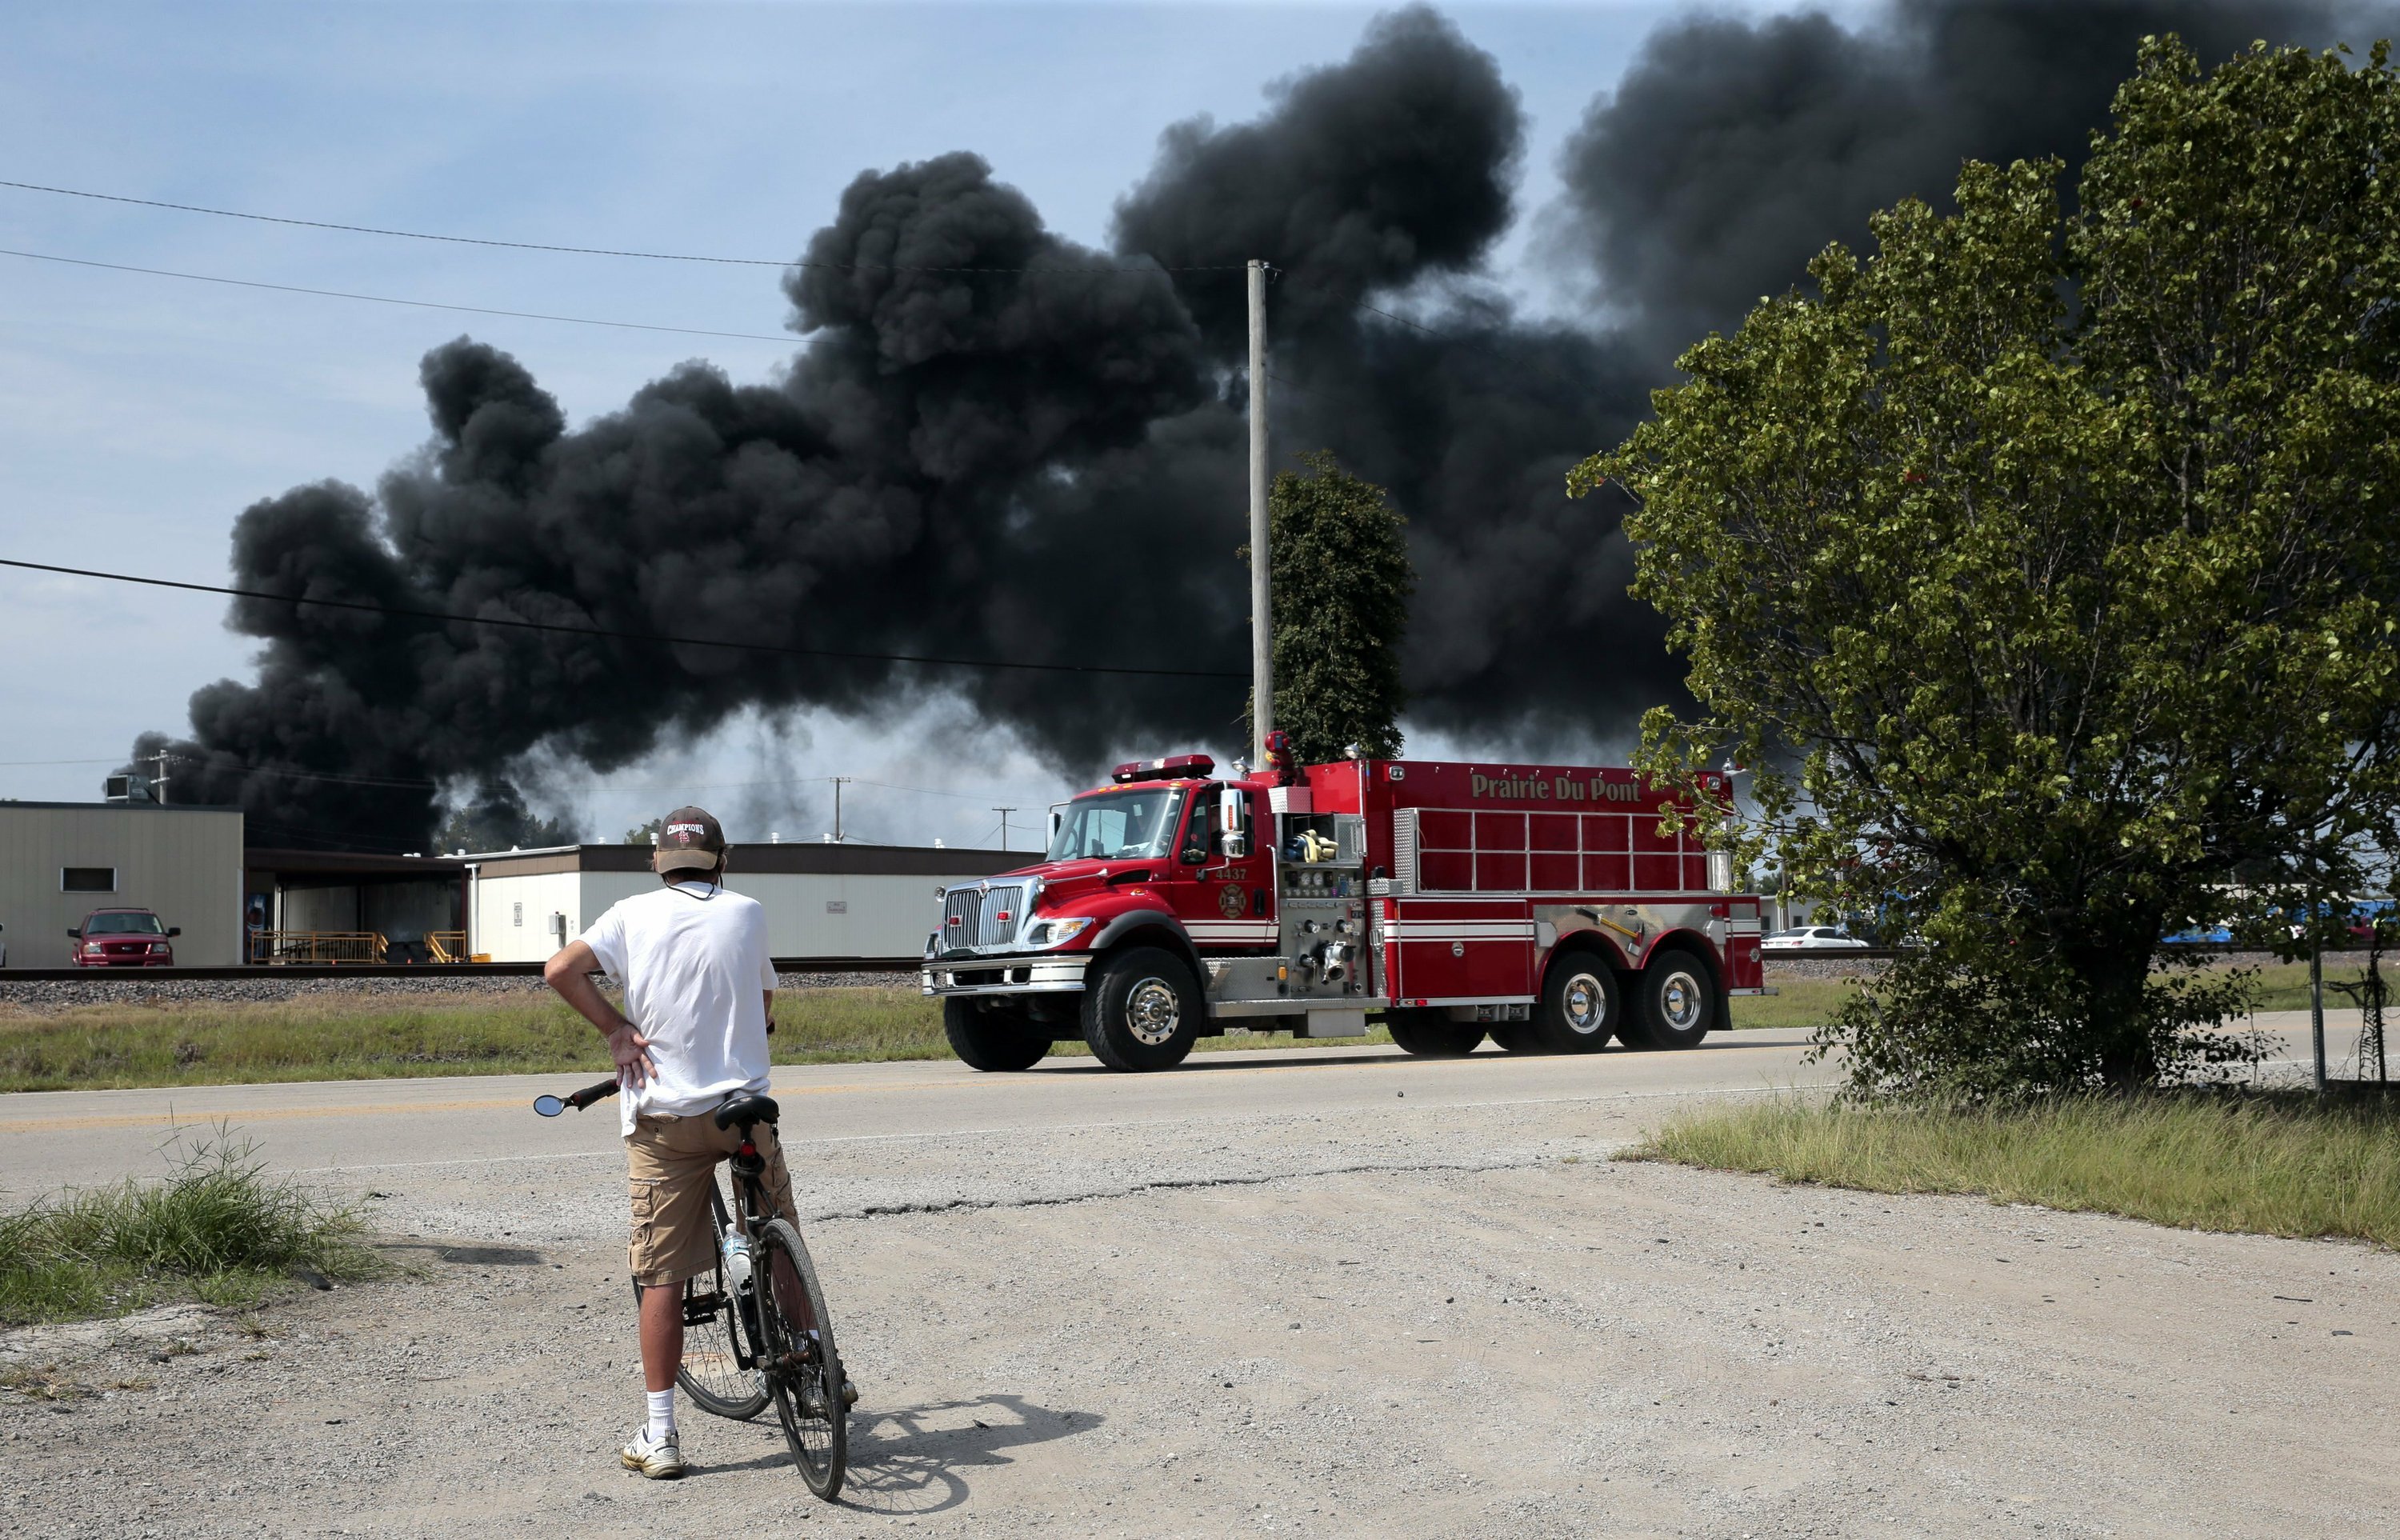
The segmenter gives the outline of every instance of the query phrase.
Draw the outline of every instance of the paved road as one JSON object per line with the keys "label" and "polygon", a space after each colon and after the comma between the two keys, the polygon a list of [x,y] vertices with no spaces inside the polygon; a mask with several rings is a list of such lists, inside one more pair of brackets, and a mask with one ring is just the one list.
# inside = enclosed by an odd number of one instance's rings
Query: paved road
{"label": "paved road", "polygon": [[[1242,1051],[1198,1056],[1178,1071],[1139,1077],[1107,1073],[1086,1057],[1051,1059],[1024,1075],[984,1075],[948,1060],[778,1068],[773,1076],[788,1142],[813,1147],[1092,1130],[1152,1124],[1202,1125],[1372,1111],[1434,1119],[1445,1109],[1587,1102],[1607,1130],[1630,1135],[1681,1098],[1829,1083],[1830,1071],[1806,1063],[1804,1030],[1722,1033],[1690,1053],[1520,1058],[1486,1049],[1466,1061],[1420,1061],[1385,1047]],[[613,1107],[543,1121],[528,1111],[534,1096],[586,1083],[584,1076],[515,1075],[0,1095],[0,1190],[13,1196],[160,1171],[159,1147],[177,1134],[223,1124],[254,1139],[270,1165],[371,1186],[414,1170],[416,1183],[481,1182],[498,1166],[619,1155]],[[2304,1072],[2309,1036],[2305,1012],[2261,1014],[2275,1054],[2266,1075],[2287,1080]],[[2329,1013],[2330,1050],[2341,1065],[2356,1051],[2357,1013]]]}
{"label": "paved road", "polygon": [[[1523,1059],[1486,1050],[1465,1061],[1424,1062],[1387,1048],[1239,1051],[1198,1056],[1178,1071],[1137,1077],[1109,1073],[1084,1057],[1052,1059],[1024,1075],[986,1075],[948,1060],[777,1068],[773,1079],[791,1144],[827,1145],[1157,1124],[1208,1123],[1392,1108],[1404,1100],[1429,1118],[1449,1108],[1587,1100],[1636,1104],[1674,1097],[1824,1082],[1824,1072],[1802,1065],[1806,1033],[1756,1031],[1722,1035],[1694,1052]],[[528,1111],[535,1095],[586,1083],[593,1076],[510,1075],[0,1096],[0,1171],[18,1192],[158,1170],[157,1146],[173,1130],[225,1123],[252,1137],[277,1168],[332,1174],[418,1171],[619,1153],[615,1105],[542,1121]]]}

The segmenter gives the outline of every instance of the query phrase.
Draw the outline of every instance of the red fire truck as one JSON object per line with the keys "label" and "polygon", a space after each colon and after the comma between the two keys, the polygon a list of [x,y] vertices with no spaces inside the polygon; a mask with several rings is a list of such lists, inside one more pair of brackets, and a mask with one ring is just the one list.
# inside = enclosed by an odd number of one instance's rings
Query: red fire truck
{"label": "red fire truck", "polygon": [[1180,1063],[1197,1038],[1238,1028],[1328,1038],[1362,1035],[1378,1016],[1405,1051],[1428,1057],[1466,1055],[1488,1035],[1510,1053],[1584,1052],[1615,1040],[1634,1048],[1690,1048],[1725,1021],[1726,995],[1761,993],[1760,899],[1732,892],[1730,859],[1702,848],[1675,797],[1622,769],[1356,760],[1221,779],[1206,755],[1121,765],[1110,784],[1056,809],[1043,862],[943,892],[941,927],[928,940],[921,988],[943,1000],[948,1038],[961,1060],[981,1070],[1025,1070],[1058,1041],[1081,1038],[1112,1070],[1156,1070]]}

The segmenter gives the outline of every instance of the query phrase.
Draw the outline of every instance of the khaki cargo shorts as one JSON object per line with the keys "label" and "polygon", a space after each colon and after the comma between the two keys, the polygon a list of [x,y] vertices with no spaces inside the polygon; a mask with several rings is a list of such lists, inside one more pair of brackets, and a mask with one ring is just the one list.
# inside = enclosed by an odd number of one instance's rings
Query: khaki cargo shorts
{"label": "khaki cargo shorts", "polygon": [[[631,1206],[630,1273],[634,1282],[645,1287],[673,1286],[711,1270],[717,1251],[716,1229],[708,1196],[719,1163],[730,1158],[742,1142],[739,1129],[718,1130],[709,1113],[685,1117],[642,1113],[627,1139]],[[777,1210],[797,1224],[790,1179],[773,1126],[755,1124],[751,1137],[767,1164],[764,1181]],[[738,1206],[729,1181],[726,1200],[738,1223]]]}

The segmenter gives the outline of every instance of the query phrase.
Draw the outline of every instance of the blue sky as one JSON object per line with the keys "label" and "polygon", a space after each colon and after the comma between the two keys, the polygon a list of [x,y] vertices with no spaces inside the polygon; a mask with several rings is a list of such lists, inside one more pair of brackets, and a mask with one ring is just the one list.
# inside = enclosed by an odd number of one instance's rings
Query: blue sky
{"label": "blue sky", "polygon": [[[1375,7],[1080,4],[62,4],[13,0],[0,23],[0,179],[313,219],[527,240],[784,259],[795,253],[857,171],[964,147],[982,153],[1069,237],[1103,243],[1111,202],[1147,169],[1160,129],[1195,114],[1250,116],[1275,76],[1346,56]],[[0,556],[223,582],[229,521],[252,500],[329,476],[366,485],[427,435],[416,368],[425,348],[466,331],[518,354],[577,421],[607,410],[678,361],[705,356],[739,378],[761,378],[798,344],[687,337],[361,304],[0,257]],[[0,248],[130,266],[478,306],[773,334],[785,320],[774,269],[504,252],[254,224],[0,188]],[[736,838],[813,838],[831,822],[821,776],[844,773],[922,792],[854,786],[844,805],[851,832],[877,838],[989,843],[997,802],[1034,810],[1071,789],[969,724],[927,718],[896,734],[805,718],[743,722],[607,779],[558,766],[543,793],[603,838],[690,795],[720,810]],[[0,571],[0,797],[85,800],[138,729],[181,729],[191,688],[248,671],[248,644],[223,628],[221,599]],[[1522,94],[1533,132],[1514,254],[1552,191],[1558,146],[1670,5],[1446,6]]]}

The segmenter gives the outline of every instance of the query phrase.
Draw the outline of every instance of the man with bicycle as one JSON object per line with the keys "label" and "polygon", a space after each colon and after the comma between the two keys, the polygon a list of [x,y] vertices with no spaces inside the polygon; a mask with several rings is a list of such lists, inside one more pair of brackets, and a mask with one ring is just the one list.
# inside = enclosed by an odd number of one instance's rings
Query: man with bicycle
{"label": "man with bicycle", "polygon": [[[717,1128],[711,1114],[731,1096],[769,1089],[768,1033],[775,979],[762,906],[723,887],[726,843],[718,821],[701,809],[685,806],[663,820],[652,864],[662,887],[617,903],[549,962],[543,974],[548,985],[607,1037],[619,1074],[622,1130],[628,1152],[632,1227],[628,1265],[639,1291],[639,1338],[648,1403],[646,1425],[621,1451],[621,1464],[652,1479],[679,1479],[685,1472],[675,1418],[675,1381],[683,1356],[683,1284],[716,1266],[719,1243],[709,1201],[717,1165],[740,1148],[743,1130]],[[771,1124],[750,1129],[776,1209],[797,1221],[788,1172]],[[619,1012],[593,983],[594,973],[607,973],[623,985],[626,1010]]]}

